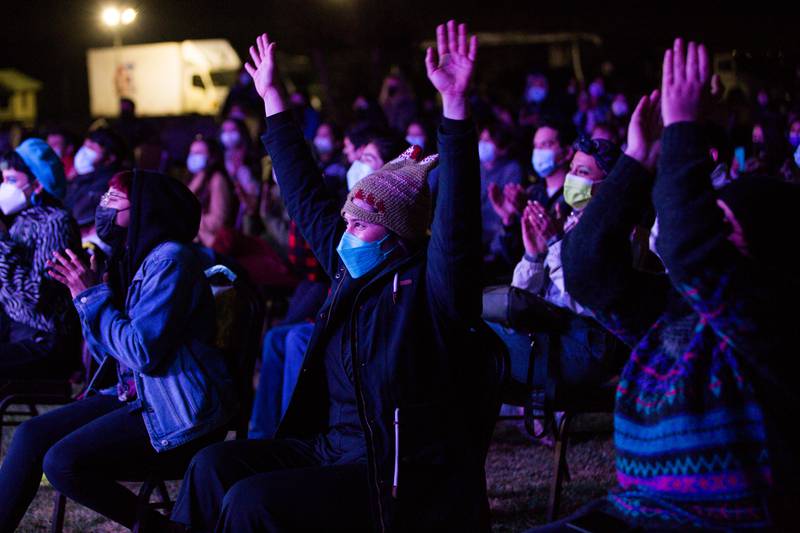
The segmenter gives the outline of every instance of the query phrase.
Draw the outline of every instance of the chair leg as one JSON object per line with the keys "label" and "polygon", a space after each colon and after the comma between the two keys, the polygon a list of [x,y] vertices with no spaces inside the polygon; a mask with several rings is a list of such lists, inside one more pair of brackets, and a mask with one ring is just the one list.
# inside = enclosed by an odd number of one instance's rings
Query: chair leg
{"label": "chair leg", "polygon": [[51,522],[51,533],[62,533],[64,524],[66,503],[66,496],[59,492],[55,492],[54,499],[54,507]]}
{"label": "chair leg", "polygon": [[161,503],[168,514],[172,507],[172,503],[164,480],[159,480],[156,489],[158,493],[161,500]]}
{"label": "chair leg", "polygon": [[149,504],[150,498],[154,490],[156,490],[158,481],[152,477],[148,477],[144,482],[140,488],[138,495],[138,499],[140,507],[145,507]]}
{"label": "chair leg", "polygon": [[9,396],[4,398],[0,402],[0,456],[2,456],[2,441],[3,431],[6,426],[6,418],[8,409],[12,405],[13,397]]}
{"label": "chair leg", "polygon": [[569,478],[569,473],[567,467],[566,454],[568,443],[570,414],[565,412],[560,423],[556,424],[555,431],[556,442],[554,452],[554,469],[549,496],[547,514],[547,522],[551,522],[555,520],[558,515],[560,504],[562,485],[565,478]]}

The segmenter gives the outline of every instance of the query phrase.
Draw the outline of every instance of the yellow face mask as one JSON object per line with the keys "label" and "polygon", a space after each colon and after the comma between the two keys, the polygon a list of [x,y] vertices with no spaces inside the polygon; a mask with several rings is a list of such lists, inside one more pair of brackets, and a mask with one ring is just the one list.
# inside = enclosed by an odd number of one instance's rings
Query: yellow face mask
{"label": "yellow face mask", "polygon": [[591,198],[593,189],[595,182],[586,178],[580,177],[570,173],[566,176],[563,189],[564,199],[569,206],[576,210],[582,210],[588,203]]}

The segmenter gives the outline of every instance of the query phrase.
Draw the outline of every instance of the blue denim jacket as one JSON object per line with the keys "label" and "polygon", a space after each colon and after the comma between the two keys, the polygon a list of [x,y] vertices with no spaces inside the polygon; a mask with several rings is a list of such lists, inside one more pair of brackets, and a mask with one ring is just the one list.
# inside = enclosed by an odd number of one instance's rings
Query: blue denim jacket
{"label": "blue denim jacket", "polygon": [[165,242],[154,248],[146,258],[132,280],[124,312],[113,305],[111,289],[105,283],[88,289],[74,299],[88,347],[101,359],[110,356],[133,371],[139,404],[154,449],[160,452],[179,446],[224,425],[232,416],[235,405],[232,382],[222,352],[213,346],[216,327],[213,297],[202,270],[188,247],[174,242]]}

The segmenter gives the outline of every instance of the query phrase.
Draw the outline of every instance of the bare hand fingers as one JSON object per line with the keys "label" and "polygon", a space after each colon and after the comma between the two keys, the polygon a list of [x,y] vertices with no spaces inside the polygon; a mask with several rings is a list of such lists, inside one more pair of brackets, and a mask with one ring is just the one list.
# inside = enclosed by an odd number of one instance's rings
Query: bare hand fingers
{"label": "bare hand fingers", "polygon": [[71,270],[72,268],[71,262],[66,258],[59,252],[54,250],[53,255],[57,262],[56,264],[64,267]]}
{"label": "bare hand fingers", "polygon": [[673,55],[672,49],[669,49],[665,51],[663,63],[662,74],[662,87],[665,91],[669,87],[674,83]]}
{"label": "bare hand fingers", "polygon": [[462,56],[467,55],[467,37],[466,24],[458,24],[458,54]]}
{"label": "bare hand fingers", "polygon": [[685,79],[688,81],[699,81],[699,76],[697,56],[697,46],[695,42],[691,41],[687,44],[686,65],[686,70]]}
{"label": "bare hand fingers", "polygon": [[437,58],[434,56],[434,52],[432,48],[428,47],[426,51],[425,62],[426,69],[428,76],[431,76],[435,70],[438,64]]}
{"label": "bare hand fingers", "polygon": [[265,54],[265,48],[263,40],[263,34],[260,35],[256,37],[256,45],[259,61],[259,62],[264,59],[263,58]]}
{"label": "bare hand fingers", "polygon": [[683,40],[681,38],[677,38],[674,43],[673,48],[673,74],[675,82],[681,82],[686,80],[686,59]]}
{"label": "bare hand fingers", "polygon": [[70,249],[66,249],[65,252],[73,264],[79,266],[83,267],[84,266],[82,262],[78,256]]}
{"label": "bare hand fingers", "polygon": [[448,49],[447,40],[445,34],[445,26],[442,24],[438,25],[436,30],[437,42],[437,50],[439,57],[448,53]]}
{"label": "bare hand fingers", "polygon": [[454,20],[447,21],[447,30],[448,48],[450,53],[456,53],[458,49],[457,40],[457,31],[456,24]]}
{"label": "bare hand fingers", "polygon": [[475,61],[477,55],[478,41],[477,36],[473,35],[470,39],[470,42],[468,56],[469,60],[473,62]]}
{"label": "bare hand fingers", "polygon": [[256,46],[250,46],[249,51],[250,55],[257,70],[258,67],[261,63],[261,56],[255,47]]}
{"label": "bare hand fingers", "polygon": [[711,80],[711,68],[707,49],[702,42],[699,46],[697,51],[698,57],[699,81],[705,85]]}
{"label": "bare hand fingers", "polygon": [[50,266],[51,272],[56,272],[66,279],[72,278],[73,271],[67,267],[61,265],[56,263],[51,262]]}

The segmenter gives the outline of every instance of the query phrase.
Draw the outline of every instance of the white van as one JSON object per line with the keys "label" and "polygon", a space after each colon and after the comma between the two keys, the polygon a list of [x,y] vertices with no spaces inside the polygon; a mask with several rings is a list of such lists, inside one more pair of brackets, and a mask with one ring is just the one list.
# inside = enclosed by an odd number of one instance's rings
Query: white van
{"label": "white van", "polygon": [[116,117],[119,112],[119,99],[125,97],[135,101],[137,116],[164,116],[194,113],[208,115],[215,115],[223,103],[242,66],[242,62],[229,42],[223,39],[210,39],[156,43],[92,49],[87,50],[87,65],[89,81],[90,110],[93,117]]}

